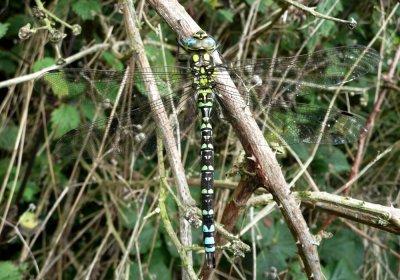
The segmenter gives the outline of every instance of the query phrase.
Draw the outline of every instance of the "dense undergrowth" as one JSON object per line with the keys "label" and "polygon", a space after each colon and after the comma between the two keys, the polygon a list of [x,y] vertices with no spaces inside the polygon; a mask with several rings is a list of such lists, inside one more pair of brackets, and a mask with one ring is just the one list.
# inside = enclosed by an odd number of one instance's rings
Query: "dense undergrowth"
{"label": "dense undergrowth", "polygon": [[[154,155],[126,152],[102,162],[93,170],[93,158],[68,159],[54,153],[55,142],[66,132],[94,119],[95,111],[90,102],[70,101],[56,88],[36,81],[14,84],[0,89],[0,176],[2,184],[0,195],[1,226],[0,231],[0,279],[27,279],[41,276],[45,279],[113,279],[118,271],[131,279],[180,279],[182,267],[178,253],[158,214],[160,191],[159,163]],[[367,45],[373,41],[372,47],[380,53],[383,61],[376,72],[347,85],[348,89],[338,96],[335,107],[352,111],[367,120],[384,90],[385,96],[368,133],[361,157],[360,171],[387,149],[392,149],[369,167],[351,186],[351,197],[386,206],[400,207],[399,137],[400,133],[399,65],[391,81],[386,79],[400,41],[399,9],[383,30],[379,31],[397,1],[301,1],[323,14],[342,19],[355,18],[358,24],[353,30],[347,25],[316,17],[283,1],[214,1],[187,1],[182,4],[197,23],[220,43],[219,50],[226,61],[260,57],[292,56],[303,46],[303,53],[346,45]],[[127,65],[134,65],[135,59],[127,44],[123,17],[114,1],[78,0],[45,2],[46,8],[74,29],[57,22],[50,33],[46,22],[35,17],[34,2],[6,1],[0,12],[0,80],[4,81],[32,73],[102,43],[110,44],[82,57],[67,66],[95,69],[124,70]],[[399,238],[394,234],[343,219],[335,219],[327,212],[304,208],[303,214],[313,234],[330,232],[333,236],[322,240],[318,250],[326,279],[400,279]],[[233,269],[233,257],[222,257],[219,279],[305,279],[295,242],[276,207],[240,237],[255,250],[237,259]],[[348,182],[357,154],[357,143],[338,146],[321,145],[305,174],[295,184],[294,191],[313,190],[311,184],[323,191],[332,193]],[[225,119],[215,124],[216,176],[216,217],[219,221],[237,183],[244,156],[241,146]],[[140,1],[136,4],[140,19],[141,34],[151,66],[178,65],[176,36],[149,5]],[[181,142],[182,157],[192,196],[199,202],[199,136],[195,126],[188,128],[186,137]],[[295,156],[305,163],[312,154],[313,145],[297,144],[289,148],[283,147],[277,155],[287,182],[291,182],[301,168]],[[301,98],[301,103],[325,107],[329,105],[332,93],[319,92]],[[194,267],[197,272],[204,261],[201,249],[202,234],[200,229],[193,229],[193,243],[200,245],[193,253]],[[247,208],[235,227],[235,233],[246,227],[263,208]],[[169,217],[177,233],[178,224],[178,207],[173,195],[169,194],[166,201]],[[175,192],[174,182],[166,159],[167,185]],[[196,117],[196,112],[192,112],[185,119]],[[129,98],[121,102],[127,107]]]}

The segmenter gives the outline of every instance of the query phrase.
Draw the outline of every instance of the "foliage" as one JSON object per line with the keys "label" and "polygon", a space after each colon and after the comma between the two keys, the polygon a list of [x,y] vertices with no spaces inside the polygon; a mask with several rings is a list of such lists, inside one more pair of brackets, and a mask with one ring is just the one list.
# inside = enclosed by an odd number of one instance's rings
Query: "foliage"
{"label": "foliage", "polygon": [[[159,214],[154,214],[159,202],[158,162],[151,156],[134,151],[118,154],[110,160],[96,161],[92,158],[82,157],[71,163],[55,156],[54,145],[63,134],[95,118],[104,126],[102,113],[110,113],[111,108],[105,108],[99,115],[90,100],[76,97],[86,90],[82,83],[49,78],[45,81],[38,79],[30,96],[31,84],[25,83],[1,89],[0,146],[0,177],[5,187],[0,190],[0,208],[2,215],[7,212],[7,223],[18,225],[15,229],[6,224],[0,233],[1,246],[0,279],[24,279],[38,276],[33,260],[42,268],[49,265],[47,277],[64,279],[85,278],[90,268],[92,279],[113,279],[126,253],[128,263],[123,267],[132,279],[179,279],[182,266],[178,252],[162,222]],[[305,1],[317,11],[334,17],[348,19],[353,18],[360,24],[352,31],[347,25],[317,18],[282,1],[225,1],[210,0],[206,1],[183,1],[182,5],[202,28],[214,36],[220,44],[220,51],[227,61],[259,57],[292,56],[301,48],[307,52],[343,45],[367,45],[374,40],[373,47],[382,53],[382,73],[386,75],[400,41],[398,26],[399,11],[377,40],[373,39],[396,1],[345,1],[341,0]],[[112,47],[82,57],[67,67],[122,70],[135,63],[134,52],[124,42],[127,38],[122,16],[112,1],[82,0],[45,1],[44,6],[61,19],[50,26],[32,15],[31,1],[9,1],[0,15],[0,82],[33,73],[60,62],[60,56],[67,58],[97,44],[109,41]],[[303,213],[314,235],[323,229],[334,234],[331,238],[322,240],[318,249],[325,276],[329,279],[346,279],[399,278],[398,241],[394,235],[362,225],[352,230],[339,220],[324,228],[331,216],[323,211],[304,209]],[[361,168],[376,159],[377,154],[392,146],[392,152],[373,165],[353,186],[351,197],[399,208],[398,196],[400,156],[398,143],[400,104],[397,98],[400,66],[393,84],[380,80],[387,94],[370,134],[363,155]],[[239,278],[235,271],[239,269],[247,279],[275,279],[305,279],[295,242],[277,207],[274,212],[253,225],[253,229],[240,238],[248,244],[255,243],[256,253],[249,253],[232,268],[232,263],[223,257],[219,268],[233,278]],[[311,177],[320,190],[332,192],[347,182],[354,162],[357,145],[347,144],[343,146],[320,146],[307,170],[309,176],[303,176],[297,181],[294,190],[309,190]],[[217,124],[215,133],[217,194],[217,216],[221,214],[234,192],[224,186],[241,179],[232,175],[243,160],[239,143],[225,124]],[[139,23],[147,55],[152,66],[175,65],[180,54],[175,46],[177,37],[150,6],[144,4],[142,17]],[[376,89],[377,79],[372,75],[350,84],[347,93],[339,96],[334,107],[352,110],[366,119],[371,114],[377,95],[383,88]],[[193,127],[181,141],[182,156],[192,195],[197,200],[201,190],[195,180],[199,176],[197,135]],[[295,178],[301,168],[295,156],[304,163],[312,156],[314,146],[299,144],[283,148],[277,156],[288,183]],[[115,101],[119,84],[97,81],[93,84],[100,96]],[[301,102],[317,106],[327,107],[332,96],[328,91],[303,97]],[[179,226],[177,203],[171,194],[167,198],[168,215],[176,232]],[[235,234],[252,221],[249,210],[237,222]],[[65,33],[66,37],[56,43],[52,42],[49,29]],[[204,256],[194,249],[194,268],[200,270]],[[117,109],[126,113],[131,100],[122,98]],[[193,229],[194,244],[202,244],[201,229]],[[30,23],[27,40],[19,40],[21,28]],[[132,86],[143,95],[136,98],[147,98],[144,85],[139,83]],[[166,161],[169,188],[176,190]],[[35,240],[36,228],[43,222],[45,228]],[[35,239],[29,254],[20,236],[29,244]],[[79,24],[83,31],[78,35],[70,26]],[[27,210],[31,203],[37,207],[34,214]],[[159,25],[164,41],[153,29]],[[25,141],[15,145],[20,136]],[[131,239],[134,245],[128,248]]]}
{"label": "foliage", "polygon": [[20,271],[19,267],[10,262],[0,262],[0,279],[3,280],[18,280],[23,279],[22,273]]}
{"label": "foliage", "polygon": [[10,24],[8,23],[0,23],[0,39],[5,36],[6,33],[8,29]]}
{"label": "foliage", "polygon": [[86,20],[92,20],[94,19],[94,15],[99,13],[100,11],[101,13],[101,6],[98,1],[94,0],[75,0],[77,1],[73,1],[72,8],[72,9],[81,19]]}

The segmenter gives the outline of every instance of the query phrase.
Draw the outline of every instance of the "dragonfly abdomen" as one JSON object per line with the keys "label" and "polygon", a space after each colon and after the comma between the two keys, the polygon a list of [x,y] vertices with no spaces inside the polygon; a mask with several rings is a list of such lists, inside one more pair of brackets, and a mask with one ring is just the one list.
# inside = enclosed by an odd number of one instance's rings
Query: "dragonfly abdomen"
{"label": "dragonfly abdomen", "polygon": [[191,55],[190,66],[193,77],[192,86],[196,93],[197,99],[197,105],[201,114],[201,197],[202,203],[203,241],[205,252],[205,260],[207,268],[215,268],[215,241],[214,234],[215,230],[214,219],[214,150],[212,142],[212,126],[210,120],[214,99],[213,89],[217,86],[215,78],[216,74],[215,64],[210,53],[216,49],[216,44],[215,40],[203,31],[199,31],[185,41],[180,41],[181,45]]}
{"label": "dragonfly abdomen", "polygon": [[201,113],[201,195],[202,201],[203,241],[205,249],[207,268],[215,267],[215,244],[214,233],[215,229],[214,220],[214,207],[213,203],[214,197],[214,150],[212,142],[212,126],[210,122],[210,117],[212,110],[214,96],[211,89],[206,89],[202,90],[199,90],[197,94],[198,97],[197,102],[198,107]]}

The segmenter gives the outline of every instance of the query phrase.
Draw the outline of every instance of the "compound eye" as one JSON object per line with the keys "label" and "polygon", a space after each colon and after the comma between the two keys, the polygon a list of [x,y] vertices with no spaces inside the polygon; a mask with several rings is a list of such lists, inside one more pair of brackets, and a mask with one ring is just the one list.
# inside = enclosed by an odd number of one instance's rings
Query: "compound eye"
{"label": "compound eye", "polygon": [[206,49],[209,50],[215,49],[216,45],[216,43],[214,39],[210,37],[209,37],[205,39],[204,38],[202,46]]}
{"label": "compound eye", "polygon": [[187,40],[186,44],[189,48],[194,49],[196,49],[200,47],[199,40],[192,38],[191,38]]}

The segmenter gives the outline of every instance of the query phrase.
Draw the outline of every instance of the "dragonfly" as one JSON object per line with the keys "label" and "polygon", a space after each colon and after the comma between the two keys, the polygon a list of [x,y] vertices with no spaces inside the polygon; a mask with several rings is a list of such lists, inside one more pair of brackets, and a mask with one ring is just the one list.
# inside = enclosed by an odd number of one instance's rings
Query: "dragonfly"
{"label": "dragonfly", "polygon": [[[348,82],[375,71],[380,60],[378,53],[373,49],[358,45],[333,48],[293,57],[263,58],[225,62],[217,62],[213,57],[214,52],[218,52],[218,45],[216,39],[201,30],[186,39],[178,38],[178,44],[187,54],[187,63],[183,65],[158,67],[136,71],[97,70],[81,68],[64,68],[47,72],[41,78],[63,102],[60,107],[69,102],[77,102],[83,109],[83,115],[92,120],[65,133],[57,142],[55,152],[63,159],[77,155],[86,158],[95,158],[102,144],[104,148],[104,157],[109,156],[139,154],[149,158],[154,151],[156,123],[153,121],[151,113],[162,108],[166,110],[174,129],[177,145],[193,131],[193,124],[200,123],[200,173],[203,244],[205,252],[205,263],[208,268],[215,268],[214,183],[214,147],[213,138],[220,119],[224,120],[222,98],[228,98],[238,104],[238,110],[242,110],[243,101],[248,106],[261,129],[269,131],[276,136],[270,144],[280,143],[286,145],[301,143],[315,143],[336,145],[354,142],[364,130],[364,119],[348,111],[333,108],[329,109],[298,102],[298,99],[307,95],[335,89]],[[147,97],[145,82],[152,82],[157,84],[161,97],[158,101],[150,102]],[[121,87],[126,88],[118,112],[110,116],[111,108]],[[224,79],[231,79],[235,86],[226,86]]]}

